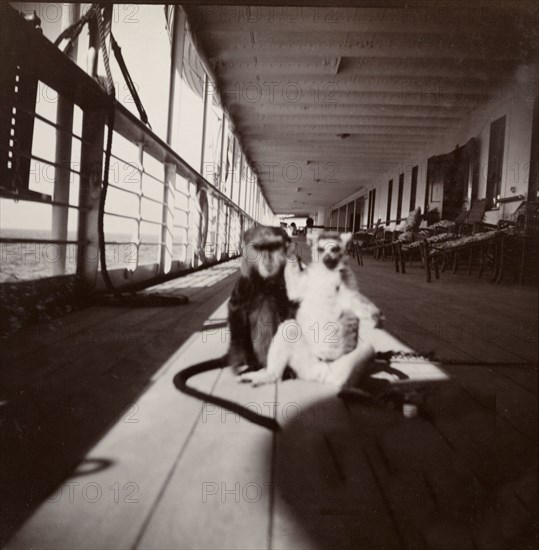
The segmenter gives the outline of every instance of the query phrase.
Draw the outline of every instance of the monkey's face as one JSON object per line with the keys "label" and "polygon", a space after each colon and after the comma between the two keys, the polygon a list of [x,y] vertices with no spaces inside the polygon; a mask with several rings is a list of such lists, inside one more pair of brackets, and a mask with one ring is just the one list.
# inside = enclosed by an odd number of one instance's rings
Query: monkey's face
{"label": "monkey's face", "polygon": [[332,233],[322,233],[317,239],[314,245],[315,251],[314,249],[313,259],[323,262],[326,267],[331,270],[335,269],[341,262],[346,254],[348,242],[349,242],[351,235],[350,233],[340,235]]}
{"label": "monkey's face", "polygon": [[242,267],[243,274],[247,276],[252,273],[257,273],[262,279],[269,279],[282,274],[287,260],[286,252],[286,248],[289,242],[288,236],[279,228],[260,226],[249,230],[244,237],[245,243]]}
{"label": "monkey's face", "polygon": [[274,277],[281,273],[286,263],[286,256],[283,244],[281,243],[273,246],[267,245],[258,248],[259,265],[258,270],[261,277],[265,279]]}

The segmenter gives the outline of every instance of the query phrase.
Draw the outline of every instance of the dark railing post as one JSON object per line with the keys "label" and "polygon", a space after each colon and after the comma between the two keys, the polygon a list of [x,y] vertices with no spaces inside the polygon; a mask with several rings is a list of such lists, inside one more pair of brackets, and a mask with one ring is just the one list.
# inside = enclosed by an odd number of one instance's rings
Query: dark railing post
{"label": "dark railing post", "polygon": [[223,254],[228,258],[229,252],[230,226],[231,217],[230,212],[230,207],[226,203],[224,207],[225,209],[225,219],[224,228],[225,234],[223,240]]}
{"label": "dark railing post", "polygon": [[103,166],[103,155],[104,133],[106,114],[104,110],[84,111],[82,133],[79,202],[80,208],[78,230],[78,240],[83,242],[79,245],[77,259],[77,274],[91,287],[95,286],[98,268],[99,250],[98,216]]}
{"label": "dark railing post", "polygon": [[206,145],[207,129],[208,113],[208,109],[210,108],[208,100],[208,92],[209,78],[207,74],[205,74],[203,92],[203,109],[202,132],[201,147],[200,166],[199,173],[206,179],[205,169],[205,165],[206,157],[205,153]]}
{"label": "dark railing post", "polygon": [[[231,156],[231,162],[229,168],[229,173],[228,177],[230,177],[230,192],[229,197],[233,202],[234,184],[234,180],[235,168],[234,163],[235,159],[236,143],[234,137],[230,141],[232,149]],[[225,170],[226,168],[226,161],[225,163]],[[239,199],[237,203],[239,205]],[[228,163],[228,158],[227,161]]]}
{"label": "dark railing post", "polygon": [[[73,103],[61,95],[58,95],[57,113],[56,150],[55,160],[56,164],[53,200],[60,203],[69,203],[71,169],[71,158],[73,119],[74,107]],[[52,211],[52,239],[67,241],[68,235],[68,220],[69,208],[64,205],[54,205]],[[64,3],[62,13],[62,31],[71,26],[80,16],[80,6],[76,4],[71,6]],[[58,245],[60,254],[53,266],[53,275],[65,275],[67,245]],[[77,40],[66,54],[72,60],[76,60],[77,52]]]}
{"label": "dark railing post", "polygon": [[216,221],[215,230],[215,236],[213,245],[215,252],[215,259],[219,261],[222,255],[222,251],[220,250],[222,237],[220,231],[221,208],[223,207],[223,198],[216,196],[215,198],[217,205]]}
{"label": "dark railing post", "polygon": [[164,166],[164,186],[163,195],[162,218],[160,249],[160,256],[159,269],[160,273],[166,273],[170,270],[172,263],[172,247],[173,237],[174,215],[174,210],[175,194],[174,196],[176,173],[176,163],[166,163]]}

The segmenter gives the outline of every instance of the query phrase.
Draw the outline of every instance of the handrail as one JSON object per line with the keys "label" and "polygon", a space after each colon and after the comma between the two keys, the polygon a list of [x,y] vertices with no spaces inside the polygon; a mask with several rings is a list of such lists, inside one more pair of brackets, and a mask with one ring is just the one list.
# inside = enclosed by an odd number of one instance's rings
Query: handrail
{"label": "handrail", "polygon": [[150,130],[134,115],[118,102],[116,102],[115,107],[116,111],[115,130],[126,139],[134,143],[139,143],[144,145],[144,151],[148,153],[157,160],[163,163],[174,163],[177,167],[177,171],[181,176],[185,177],[198,184],[218,197],[223,200],[225,204],[232,207],[249,220],[255,221],[248,213],[207,180],[184,160],[184,159],[160,138]]}
{"label": "handrail", "polygon": [[69,240],[49,239],[27,238],[20,238],[2,237],[0,240],[1,243],[14,244],[53,244],[70,245],[68,244],[77,245],[85,244],[88,242],[84,240]]}
{"label": "handrail", "polygon": [[0,13],[3,22],[2,31],[0,38],[2,46],[6,51],[7,55],[24,56],[30,70],[37,78],[83,109],[106,108],[107,98],[98,83],[68,58],[38,31],[33,27],[33,23],[24,20],[13,7],[7,4],[1,4]]}
{"label": "handrail", "polygon": [[[41,81],[84,110],[106,109],[109,101],[107,95],[96,81],[74,63],[28,22],[21,18],[14,8],[6,4],[0,4],[0,16],[3,21],[1,37],[1,46],[10,55],[23,56],[33,74]],[[146,152],[163,163],[176,163],[178,173],[196,183],[217,196],[249,220],[254,221],[252,217],[201,175],[168,145],[116,100],[115,105],[115,131],[131,142],[144,144]]]}

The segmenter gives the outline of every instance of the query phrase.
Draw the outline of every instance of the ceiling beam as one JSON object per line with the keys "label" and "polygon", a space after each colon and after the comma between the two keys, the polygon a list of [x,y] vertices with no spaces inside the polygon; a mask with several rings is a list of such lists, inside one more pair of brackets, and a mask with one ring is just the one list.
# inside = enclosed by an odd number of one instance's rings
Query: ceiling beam
{"label": "ceiling beam", "polygon": [[256,79],[246,73],[243,77],[232,79],[223,74],[221,93],[224,98],[229,98],[233,102],[251,103],[261,101],[271,102],[278,101],[287,101],[293,103],[302,100],[311,100],[316,103],[337,103],[342,94],[359,93],[399,93],[405,99],[409,96],[430,94],[487,97],[494,94],[499,87],[495,83],[481,81],[475,78],[441,78],[419,77],[412,75],[399,77],[387,76],[379,76],[344,78],[308,79],[291,78],[273,79]]}
{"label": "ceiling beam", "polygon": [[369,104],[350,103],[346,104],[308,104],[304,103],[299,104],[295,103],[288,103],[253,105],[242,105],[238,104],[231,106],[230,112],[239,116],[272,116],[276,115],[291,116],[301,114],[308,116],[318,115],[333,116],[362,115],[379,114],[384,115],[392,113],[407,114],[419,117],[423,113],[425,117],[434,116],[440,112],[443,116],[450,116],[461,117],[469,112],[473,107],[474,102],[468,105],[449,105],[437,104],[425,105],[420,103],[412,104],[404,104],[400,103],[388,104],[373,103]]}
{"label": "ceiling beam", "polygon": [[[391,9],[401,9],[405,10],[418,8],[433,9],[461,9],[465,7],[469,8],[487,10],[493,7],[493,0],[370,0],[170,0],[167,4],[175,4],[190,7],[213,5],[217,7],[224,6],[283,6],[283,3],[287,6],[310,7],[314,6],[323,9],[329,7],[341,7]],[[533,10],[536,6],[535,0],[520,0],[521,9]],[[506,8],[510,9],[514,5],[511,0],[501,0],[495,3],[495,7],[499,9]],[[132,4],[163,4],[163,0],[132,0]]]}
{"label": "ceiling beam", "polygon": [[410,151],[414,151],[422,147],[431,140],[425,138],[421,140],[413,140],[408,147],[405,142],[388,139],[385,146],[379,142],[372,142],[372,144],[367,141],[363,144],[359,143],[355,145],[345,145],[344,142],[341,146],[336,142],[330,142],[322,140],[319,143],[314,141],[308,144],[297,143],[291,140],[286,141],[281,144],[275,142],[265,143],[258,145],[250,145],[248,150],[253,153],[264,157],[264,152],[272,152],[273,154],[290,152],[298,155],[304,153],[310,154],[312,159],[316,156],[327,152],[336,153],[342,152],[345,155],[352,155],[356,152],[386,150],[391,152],[396,151],[400,151],[404,154]]}
{"label": "ceiling beam", "polygon": [[[345,169],[346,165],[343,164],[330,157],[325,157],[327,161],[321,160],[314,166],[310,167],[296,161],[276,163],[271,163],[269,168],[263,167],[256,172],[262,177],[270,178],[273,181],[279,179],[286,181],[296,181],[300,179],[313,181],[313,175],[320,179],[319,173],[327,175],[336,172],[342,168],[342,174],[348,174],[350,177],[357,176],[359,168],[371,170],[373,172],[378,172],[381,164],[388,165],[392,164],[397,165],[402,159],[396,156],[385,159],[381,158],[371,162],[367,160],[358,160],[354,169],[356,171]],[[291,169],[293,164],[295,165],[293,170]]]}
{"label": "ceiling beam", "polygon": [[[377,77],[399,78],[462,79],[468,78],[477,82],[484,82],[496,80],[508,71],[512,64],[498,60],[496,68],[497,73],[493,75],[484,64],[472,59],[467,63],[454,59],[446,59],[447,63],[442,63],[438,60],[421,58],[407,59],[400,64],[395,63],[393,58],[370,58],[342,57],[336,80],[341,81],[357,78],[363,78],[367,79]],[[284,79],[288,77],[307,79],[324,83],[328,81],[327,76],[334,74],[334,66],[331,60],[336,58],[319,56],[306,58],[304,62],[296,62],[289,59],[266,61],[259,58],[255,61],[251,59],[235,62],[215,62],[213,66],[227,79],[232,81],[238,78],[248,78],[256,75],[261,78],[272,79]]]}
{"label": "ceiling beam", "polygon": [[[309,125],[305,125],[300,128],[289,128],[285,130],[281,126],[276,125],[272,128],[277,131],[271,133],[274,136],[285,136],[296,135],[300,136],[309,131],[321,134],[336,134],[338,132],[360,135],[371,134],[388,135],[409,135],[424,134],[429,136],[446,133],[446,128],[438,126],[394,126],[396,125],[376,126],[373,125],[360,127],[344,126],[338,126],[332,127],[319,124],[313,124]],[[252,136],[261,133],[257,128],[247,128],[242,134]]]}
{"label": "ceiling beam", "polygon": [[349,156],[352,163],[356,155],[386,154],[404,154],[422,147],[425,142],[413,143],[409,146],[400,143],[388,144],[387,145],[378,143],[370,144],[359,144],[352,146],[340,146],[335,142],[330,144],[322,142],[320,145],[312,144],[310,146],[293,144],[293,141],[282,145],[276,143],[250,147],[249,151],[255,154],[263,155],[265,151],[280,152],[284,155],[288,152],[295,155],[307,155],[307,158],[316,160],[316,157],[322,154],[334,154],[339,153],[344,156]]}
{"label": "ceiling beam", "polygon": [[[334,124],[355,124],[362,125],[376,120],[384,122],[390,121],[395,124],[402,123],[415,123],[420,125],[424,122],[434,121],[442,123],[455,124],[459,122],[461,117],[456,114],[453,116],[444,116],[444,113],[439,113],[438,116],[419,116],[415,115],[404,116],[395,114],[379,112],[368,115],[330,115],[325,113],[321,113],[316,116],[316,122],[321,123],[330,122]],[[299,112],[296,114],[276,114],[271,116],[267,115],[252,115],[248,116],[249,122],[255,126],[276,123],[288,123],[291,125],[302,124],[313,120],[313,116],[303,112]]]}
{"label": "ceiling beam", "polygon": [[340,152],[336,150],[327,150],[316,153],[312,151],[302,150],[281,150],[276,156],[277,150],[271,149],[273,156],[267,154],[263,156],[255,151],[253,155],[253,164],[257,170],[265,170],[267,166],[272,166],[278,169],[292,162],[299,166],[307,168],[313,171],[323,165],[338,160],[340,164],[353,170],[356,165],[360,163],[370,162],[375,165],[380,160],[388,160],[392,159],[399,160],[406,157],[415,152],[414,150],[408,150],[398,151],[394,150],[385,152],[375,150],[366,152],[361,150],[355,151]]}
{"label": "ceiling beam", "polygon": [[193,11],[193,29],[198,30],[209,24],[213,35],[221,33],[237,33],[239,28],[247,32],[328,32],[373,32],[418,33],[418,25],[421,33],[450,34],[467,34],[476,33],[482,28],[496,26],[505,17],[507,11],[493,8],[481,10],[481,17],[470,17],[470,10],[444,10],[439,8],[410,7],[404,10],[388,10],[384,8],[347,8],[337,9],[333,3],[328,7],[315,7],[273,6],[202,6]]}
{"label": "ceiling beam", "polygon": [[297,155],[299,160],[301,155],[305,155],[306,159],[314,161],[318,160],[321,156],[329,154],[339,154],[350,159],[359,158],[355,155],[386,154],[396,154],[401,156],[422,147],[425,143],[416,143],[409,147],[402,147],[397,144],[388,145],[388,147],[364,145],[359,144],[351,147],[340,147],[336,144],[322,144],[318,146],[315,143],[310,146],[298,145],[291,143],[287,143],[282,146],[275,144],[269,144],[264,147],[253,147],[248,150],[264,159],[264,151],[275,154],[280,153],[284,154],[283,159],[287,155]]}
{"label": "ceiling beam", "polygon": [[419,34],[413,42],[410,38],[389,35],[357,35],[349,42],[332,37],[324,41],[322,37],[318,40],[310,42],[296,42],[292,36],[289,42],[271,43],[273,42],[262,43],[258,41],[253,44],[249,41],[241,42],[212,42],[208,47],[209,57],[224,61],[246,59],[261,56],[277,55],[291,57],[309,55],[319,56],[383,58],[394,57],[397,53],[408,58],[417,58],[481,59],[485,57],[498,60],[517,60],[521,54],[517,48],[508,48],[505,41],[486,42],[479,37],[460,42],[435,36],[429,39],[421,39]]}
{"label": "ceiling beam", "polygon": [[404,136],[399,133],[394,135],[366,134],[351,134],[347,139],[338,138],[337,135],[328,134],[321,136],[316,135],[294,136],[285,136],[281,131],[278,135],[268,134],[259,134],[252,142],[253,146],[260,146],[264,147],[273,144],[279,145],[289,141],[299,145],[304,145],[309,147],[318,145],[325,146],[326,144],[342,146],[355,146],[368,143],[380,143],[387,144],[394,143],[400,145],[416,142],[422,142],[431,138],[430,134],[415,134],[408,136]]}
{"label": "ceiling beam", "polygon": [[[324,120],[319,119],[313,120],[313,117],[303,117],[290,121],[291,125],[295,130],[308,129],[314,127],[321,128],[338,133],[352,133],[356,129],[360,129],[366,127],[406,127],[447,128],[454,127],[459,124],[459,119],[449,118],[442,118],[394,117],[372,116],[370,117],[362,117],[351,120],[339,122],[328,118]],[[254,131],[264,131],[264,130],[282,127],[282,121],[276,120],[257,121],[250,119],[246,119],[250,128]]]}
{"label": "ceiling beam", "polygon": [[267,92],[249,99],[246,95],[239,92],[223,94],[229,104],[251,105],[261,112],[268,105],[276,105],[285,107],[293,103],[298,108],[313,106],[319,106],[330,111],[339,109],[344,105],[353,105],[359,107],[372,104],[383,104],[401,106],[445,106],[449,107],[454,105],[475,108],[484,102],[489,96],[477,94],[465,94],[447,93],[443,90],[427,90],[423,93],[385,92],[380,90],[368,92],[337,92],[331,95],[331,98],[318,97],[308,90],[300,90],[297,101],[290,101],[293,92],[291,87],[287,92],[289,98],[276,96],[270,97]]}

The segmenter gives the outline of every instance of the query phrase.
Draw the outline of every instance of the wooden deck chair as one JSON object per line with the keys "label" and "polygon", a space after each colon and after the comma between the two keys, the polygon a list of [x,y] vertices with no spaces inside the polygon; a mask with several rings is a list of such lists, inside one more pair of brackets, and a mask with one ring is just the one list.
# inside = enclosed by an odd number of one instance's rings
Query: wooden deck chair
{"label": "wooden deck chair", "polygon": [[359,243],[359,242],[354,239],[351,240],[352,253],[352,257],[354,257],[357,259],[358,265],[362,266],[363,264],[363,259],[361,247]]}
{"label": "wooden deck chair", "polygon": [[457,225],[457,232],[460,234],[475,234],[479,229],[480,231],[486,209],[487,200],[486,198],[473,201],[469,211],[468,212],[465,221]]}
{"label": "wooden deck chair", "polygon": [[353,236],[354,241],[358,242],[360,246],[364,248],[373,245],[375,237],[380,228],[382,221],[381,217],[376,222],[375,226],[367,229],[356,232]]}
{"label": "wooden deck chair", "polygon": [[[472,202],[470,210],[461,212],[455,220],[455,226],[454,230],[459,237],[473,235],[482,231],[489,231],[497,228],[496,226],[485,224],[483,220],[486,209],[487,199],[477,199]],[[468,273],[471,274],[474,257],[474,252],[481,249],[481,254],[483,254],[481,247],[455,247],[455,253],[443,257],[443,266],[442,270],[445,271],[447,265],[451,262],[453,274],[458,271],[460,256],[463,251],[468,253],[467,263],[468,267]]]}
{"label": "wooden deck chair", "polygon": [[496,280],[499,274],[501,251],[501,246],[503,235],[503,231],[498,229],[488,231],[480,232],[470,235],[462,236],[453,240],[449,240],[442,242],[433,243],[426,239],[421,242],[421,251],[426,273],[427,282],[431,282],[431,272],[433,268],[437,279],[439,279],[440,268],[438,264],[439,260],[445,260],[449,254],[455,256],[464,251],[468,251],[470,255],[470,260],[468,273],[471,273],[471,268],[472,264],[471,259],[474,251],[480,251],[479,268],[479,276],[481,277],[484,270],[487,250],[491,251],[493,271],[492,280]]}
{"label": "wooden deck chair", "polygon": [[381,224],[381,218],[379,218],[376,223],[374,227],[359,231],[353,234],[352,241],[352,256],[357,258],[358,265],[363,266],[363,251],[365,247],[372,246],[375,239],[376,234]]}
{"label": "wooden deck chair", "polygon": [[522,284],[526,276],[533,276],[536,282],[539,272],[539,263],[536,252],[539,247],[539,202],[523,202],[515,212],[508,220],[500,220],[499,225],[503,232],[501,246],[499,271],[497,280],[500,284],[509,270],[514,272],[514,280]]}
{"label": "wooden deck chair", "polygon": [[409,212],[408,216],[392,231],[392,240],[404,240],[410,242],[414,240],[414,236],[417,235],[419,228],[423,218],[420,207],[417,207]]}
{"label": "wooden deck chair", "polygon": [[[443,252],[442,259],[450,255],[453,259],[453,273],[457,270],[459,253],[468,252],[468,274],[472,272],[474,254],[479,252],[479,277],[481,277],[486,267],[491,263],[493,270],[492,280],[501,283],[507,271],[513,271],[515,280],[522,284],[527,265],[529,272],[537,272],[539,267],[538,262],[534,261],[536,256],[535,251],[539,243],[539,202],[530,202],[524,201],[509,218],[500,220],[496,226],[472,219],[476,230],[470,235],[461,236],[452,242],[438,245],[430,239],[425,240],[425,245],[431,245],[431,256],[436,256],[435,250]],[[482,212],[478,207],[478,218]],[[436,259],[433,265],[436,271]]]}
{"label": "wooden deck chair", "polygon": [[[480,251],[480,276],[482,275],[486,261],[486,247],[481,245],[475,245],[475,239],[463,240],[467,237],[483,231],[493,231],[497,228],[482,222],[486,208],[486,199],[480,199],[473,202],[469,211],[462,211],[454,221],[455,225],[453,231],[439,230],[440,222],[434,226],[437,226],[424,231],[431,236],[424,236],[411,243],[397,243],[394,250],[395,262],[395,268],[397,272],[405,273],[405,261],[412,258],[414,254],[421,252],[421,258],[424,266],[427,271],[427,280],[430,280],[430,268],[433,264],[438,278],[439,274],[438,259],[426,263],[425,246],[432,254],[439,244],[444,251],[444,255],[440,255],[442,262],[441,270],[444,271],[450,262],[454,274],[458,268],[460,255],[466,251],[468,255],[468,273],[472,272],[475,251]],[[451,244],[445,245],[450,240]],[[461,240],[460,244],[456,242]]]}
{"label": "wooden deck chair", "polygon": [[[411,260],[415,257],[420,258],[426,270],[429,266],[424,263],[423,245],[435,245],[451,241],[455,241],[481,227],[487,229],[487,225],[482,223],[486,205],[486,199],[474,201],[470,210],[463,210],[452,223],[440,221],[427,228],[422,228],[419,235],[410,243],[395,242],[394,250],[395,270],[404,274],[406,270],[405,266],[406,260]],[[455,273],[458,267],[459,251],[468,250],[468,268],[470,273],[472,264],[474,247],[464,248],[454,246],[455,252],[442,256],[442,271],[445,271],[447,265],[451,262]],[[472,231],[466,229],[471,227]],[[495,227],[488,227],[489,230]]]}
{"label": "wooden deck chair", "polygon": [[391,255],[395,258],[395,243],[398,241],[410,242],[414,240],[422,220],[421,207],[417,208],[409,212],[408,216],[395,229],[389,230],[382,228],[376,236],[374,245],[372,247],[373,253],[376,259],[385,259],[387,254],[387,250],[390,250]]}
{"label": "wooden deck chair", "polygon": [[404,243],[400,241],[395,241],[393,244],[393,253],[396,273],[406,274],[406,269],[405,265],[407,260],[411,261],[415,258],[423,262],[423,257],[421,252],[421,248],[425,240],[430,244],[442,243],[450,240],[454,240],[460,238],[453,232],[445,232],[426,237],[420,238],[410,243]]}

